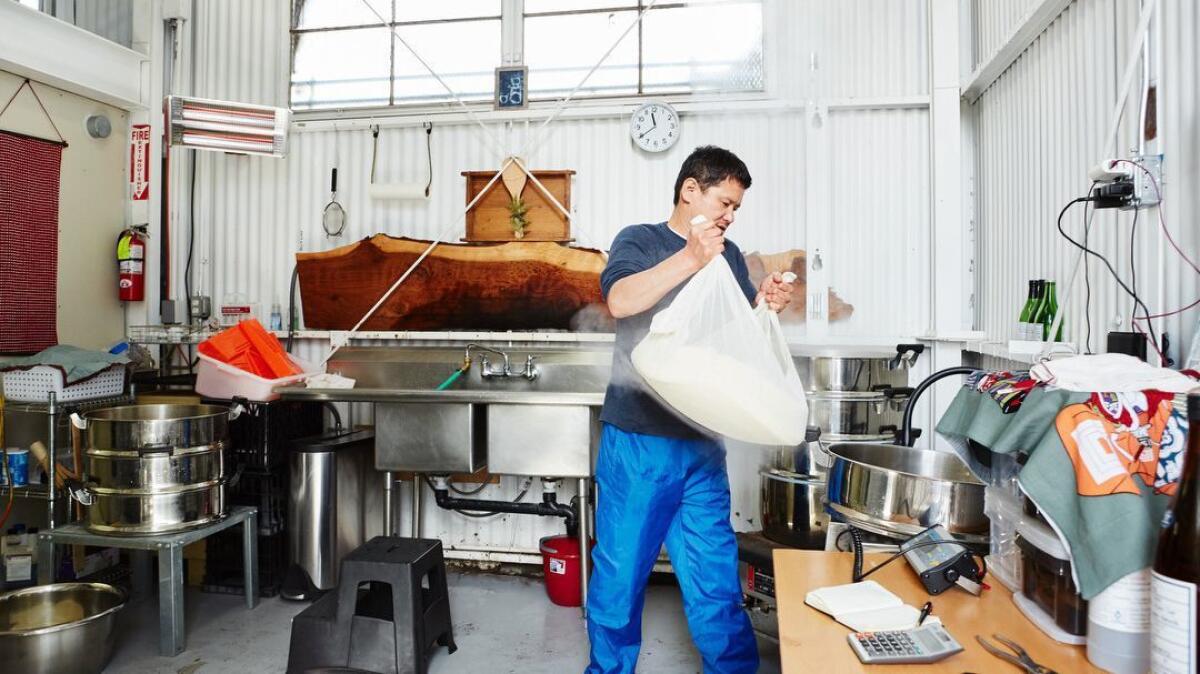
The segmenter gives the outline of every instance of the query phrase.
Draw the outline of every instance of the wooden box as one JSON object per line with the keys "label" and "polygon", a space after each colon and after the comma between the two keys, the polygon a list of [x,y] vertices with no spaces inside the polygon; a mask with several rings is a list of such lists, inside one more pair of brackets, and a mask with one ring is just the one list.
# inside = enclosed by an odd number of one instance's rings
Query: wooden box
{"label": "wooden box", "polygon": [[[502,180],[497,179],[485,195],[466,215],[466,233],[464,240],[470,242],[506,242],[513,241],[536,242],[571,242],[569,219],[549,201],[533,181],[528,180],[521,194],[528,208],[524,237],[519,239],[514,234],[510,223],[509,208],[511,197]],[[571,208],[570,193],[573,170],[532,171],[535,176],[569,213]],[[496,171],[468,171],[461,174],[466,177],[466,204],[470,204],[495,175]]]}

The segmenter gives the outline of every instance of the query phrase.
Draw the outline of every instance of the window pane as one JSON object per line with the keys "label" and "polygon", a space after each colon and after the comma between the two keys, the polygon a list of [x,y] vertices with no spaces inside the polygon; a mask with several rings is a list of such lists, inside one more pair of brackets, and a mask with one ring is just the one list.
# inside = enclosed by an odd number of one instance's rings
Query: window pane
{"label": "window pane", "polygon": [[[300,8],[300,16],[296,28],[303,29],[375,24],[380,24],[380,16],[385,22],[391,20],[391,0],[367,0],[372,7],[367,7],[362,0],[294,0],[294,6]],[[372,10],[378,13],[378,17]]]}
{"label": "window pane", "polygon": [[[564,96],[570,92],[630,25],[637,15],[634,11],[525,18],[525,59],[530,71],[529,88],[531,96],[546,97]],[[591,77],[578,95],[637,94],[637,29],[628,33],[605,62]]]}
{"label": "window pane", "polygon": [[501,15],[501,0],[452,0],[448,2],[430,2],[423,0],[396,0],[396,21],[418,21],[436,19],[472,18],[481,17],[497,17]]}
{"label": "window pane", "polygon": [[[571,11],[575,10],[620,8],[627,7],[633,8],[638,6],[638,2],[634,0],[525,0],[524,5],[525,14],[544,12]],[[664,3],[667,0],[659,0]]]}
{"label": "window pane", "polygon": [[293,109],[388,105],[390,33],[387,28],[371,28],[299,34],[292,78],[291,97]]}
{"label": "window pane", "polygon": [[[760,2],[752,0],[743,2],[703,4],[681,8],[651,9],[643,19],[643,90],[647,93],[670,91],[730,91],[761,90],[764,85],[762,43],[762,7]],[[695,36],[713,34],[713,28],[720,26],[719,39],[697,40]]]}
{"label": "window pane", "polygon": [[[396,27],[397,34],[414,49],[461,99],[490,99],[494,84],[494,69],[500,65],[501,31],[499,19]],[[444,89],[400,41],[395,41],[395,103],[407,103],[436,100],[452,100]]]}

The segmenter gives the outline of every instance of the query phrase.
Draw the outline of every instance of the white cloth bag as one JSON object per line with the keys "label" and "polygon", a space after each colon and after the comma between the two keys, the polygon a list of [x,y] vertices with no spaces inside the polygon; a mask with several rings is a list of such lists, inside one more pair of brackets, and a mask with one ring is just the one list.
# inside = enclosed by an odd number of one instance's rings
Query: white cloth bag
{"label": "white cloth bag", "polygon": [[791,446],[803,442],[809,414],[804,389],[796,371],[777,316],[764,302],[752,309],[724,257],[718,255],[688,281],[669,306],[653,316],[649,332],[631,353],[632,363],[649,387],[685,417],[717,434],[736,440],[758,444]]}

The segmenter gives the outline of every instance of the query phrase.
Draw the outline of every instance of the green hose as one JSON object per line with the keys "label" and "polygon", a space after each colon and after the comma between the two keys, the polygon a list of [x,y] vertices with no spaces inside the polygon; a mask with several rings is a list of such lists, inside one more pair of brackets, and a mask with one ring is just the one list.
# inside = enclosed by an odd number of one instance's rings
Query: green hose
{"label": "green hose", "polygon": [[460,368],[453,373],[444,381],[435,388],[439,391],[444,390],[454,383],[462,374],[465,370]]}

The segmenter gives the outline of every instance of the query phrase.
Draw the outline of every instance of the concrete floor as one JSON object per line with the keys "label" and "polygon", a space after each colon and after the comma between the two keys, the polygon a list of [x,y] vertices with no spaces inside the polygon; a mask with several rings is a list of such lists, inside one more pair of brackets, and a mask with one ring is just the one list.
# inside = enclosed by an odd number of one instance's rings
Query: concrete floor
{"label": "concrete floor", "polygon": [[[458,674],[469,672],[529,674],[582,672],[588,661],[587,631],[579,610],[555,606],[548,601],[541,580],[501,575],[450,573],[449,582],[457,652],[450,656],[441,648],[430,661],[430,674]],[[116,674],[200,674],[284,672],[286,666],[291,618],[309,604],[288,602],[276,598],[264,600],[253,611],[245,608],[242,596],[206,594],[189,588],[185,598],[187,650],[174,659],[157,655],[157,607],[155,598],[127,607],[118,625],[116,651],[106,672]],[[643,644],[638,671],[660,674],[701,673],[701,662],[689,639],[678,589],[672,585],[653,585],[648,589],[643,624]],[[780,672],[777,647],[760,644],[763,674]]]}

